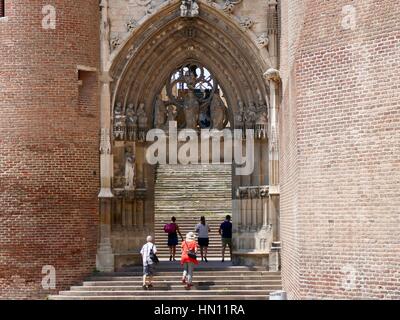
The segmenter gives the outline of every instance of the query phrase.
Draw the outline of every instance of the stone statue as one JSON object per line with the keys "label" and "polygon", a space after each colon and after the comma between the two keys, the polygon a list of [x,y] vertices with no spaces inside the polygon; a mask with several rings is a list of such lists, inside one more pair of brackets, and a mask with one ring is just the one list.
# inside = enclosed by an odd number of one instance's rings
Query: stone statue
{"label": "stone statue", "polygon": [[244,118],[246,123],[246,125],[248,128],[253,127],[256,121],[257,117],[257,110],[256,106],[254,102],[251,102],[249,106],[245,112]]}
{"label": "stone statue", "polygon": [[123,112],[122,104],[120,103],[121,102],[117,103],[114,109],[114,128],[113,130],[114,134],[114,138],[118,140],[123,140],[125,139],[126,129],[126,117]]}
{"label": "stone statue", "polygon": [[260,99],[257,109],[257,113],[256,124],[264,124],[262,125],[268,124],[268,113],[267,106],[262,99],[261,101]]}
{"label": "stone statue", "polygon": [[137,113],[139,128],[139,139],[141,140],[145,140],[146,135],[146,131],[148,127],[148,118],[145,109],[145,104],[141,102],[138,108]]}
{"label": "stone statue", "polygon": [[225,121],[226,117],[226,110],[225,105],[219,94],[220,93],[215,92],[213,96],[210,108],[211,116],[212,129],[223,130],[224,128]]}
{"label": "stone statue", "polygon": [[235,127],[238,128],[243,128],[244,124],[244,116],[245,108],[244,104],[240,99],[238,102],[238,112],[235,116]]}
{"label": "stone statue", "polygon": [[129,140],[134,140],[136,139],[138,123],[138,117],[137,115],[133,104],[129,104],[126,110],[126,117],[127,135]]}
{"label": "stone statue", "polygon": [[135,188],[135,156],[132,151],[131,148],[127,148],[125,155],[125,189],[130,190],[134,190]]}
{"label": "stone statue", "polygon": [[124,186],[124,178],[123,165],[117,162],[114,162],[114,166],[113,185],[114,188],[123,188]]}
{"label": "stone statue", "polygon": [[169,122],[176,122],[177,112],[178,114],[177,109],[175,105],[169,105],[167,108],[167,120],[163,128],[163,129],[167,131],[169,128]]}
{"label": "stone statue", "polygon": [[193,91],[189,89],[189,94],[185,97],[184,102],[184,109],[186,124],[186,128],[188,129],[192,129],[196,130],[198,125],[200,110],[200,106],[198,101]]}
{"label": "stone statue", "polygon": [[263,139],[267,138],[268,134],[268,115],[267,106],[261,99],[260,101],[257,108],[257,117],[255,125],[255,134],[258,139]]}
{"label": "stone statue", "polygon": [[166,122],[167,112],[167,110],[164,102],[162,99],[161,95],[158,95],[156,99],[155,106],[155,120],[154,127],[157,128],[163,128]]}
{"label": "stone statue", "polygon": [[181,17],[195,17],[199,15],[199,6],[196,1],[197,0],[182,0],[181,3],[180,9],[181,11]]}

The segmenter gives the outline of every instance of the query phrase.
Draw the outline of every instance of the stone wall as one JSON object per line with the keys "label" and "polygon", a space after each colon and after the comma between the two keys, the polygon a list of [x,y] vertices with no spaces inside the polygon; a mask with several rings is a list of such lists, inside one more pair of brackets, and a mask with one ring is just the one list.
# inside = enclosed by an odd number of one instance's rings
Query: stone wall
{"label": "stone wall", "polygon": [[281,64],[283,96],[281,115],[281,214],[283,257],[283,283],[291,298],[313,299],[334,298],[368,298],[387,299],[400,297],[400,254],[399,250],[400,228],[400,196],[399,191],[400,173],[400,120],[399,93],[400,77],[398,71],[400,61],[399,20],[400,7],[393,1],[307,1],[282,1],[282,25]]}
{"label": "stone wall", "polygon": [[[56,12],[56,29],[42,29],[42,13],[43,1],[35,0],[28,1],[16,0],[6,2],[8,20],[0,20],[0,130],[0,298],[42,298],[55,290],[42,290],[42,266],[50,265],[55,267],[57,290],[65,289],[93,271],[95,266],[98,220],[99,160],[99,116],[97,72],[93,70],[99,66],[99,5],[97,0],[54,1]],[[78,74],[77,65],[91,67],[84,71]]]}

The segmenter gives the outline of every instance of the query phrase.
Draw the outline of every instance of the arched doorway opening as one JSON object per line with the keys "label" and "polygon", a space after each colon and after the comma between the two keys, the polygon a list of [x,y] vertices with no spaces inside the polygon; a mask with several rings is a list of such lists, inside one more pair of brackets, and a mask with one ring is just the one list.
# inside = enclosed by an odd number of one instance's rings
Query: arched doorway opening
{"label": "arched doorway opening", "polygon": [[157,167],[146,162],[146,151],[149,145],[145,135],[154,128],[164,128],[171,120],[175,120],[179,128],[199,130],[209,128],[239,130],[253,129],[255,138],[252,158],[254,168],[249,175],[231,175],[231,208],[234,224],[234,259],[236,264],[267,264],[273,240],[271,202],[269,195],[271,161],[268,135],[269,129],[270,89],[263,76],[271,64],[267,55],[261,54],[254,41],[238,23],[228,18],[212,7],[201,3],[197,17],[183,17],[178,3],[162,6],[159,11],[144,21],[110,58],[110,63],[106,67],[108,79],[103,83],[102,96],[107,102],[102,105],[111,129],[110,161],[104,161],[110,180],[108,197],[102,197],[103,228],[99,247],[112,251],[113,264],[109,269],[140,262],[138,250],[146,236],[155,232],[155,207],[154,198]]}

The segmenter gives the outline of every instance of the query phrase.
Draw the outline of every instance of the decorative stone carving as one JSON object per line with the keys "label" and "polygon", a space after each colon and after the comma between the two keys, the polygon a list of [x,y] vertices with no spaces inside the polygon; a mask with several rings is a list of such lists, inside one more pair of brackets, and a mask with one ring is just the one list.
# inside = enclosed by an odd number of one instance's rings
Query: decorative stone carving
{"label": "decorative stone carving", "polygon": [[128,33],[129,32],[130,32],[139,26],[138,22],[134,19],[133,18],[131,19],[126,23]]}
{"label": "decorative stone carving", "polygon": [[145,7],[145,14],[148,15],[152,14],[154,10],[152,2],[152,0],[136,0],[138,5],[141,6]]}
{"label": "decorative stone carving", "polygon": [[114,50],[121,44],[120,39],[118,36],[114,36],[111,40],[111,46],[112,50]]}
{"label": "decorative stone carving", "polygon": [[197,17],[199,14],[199,5],[198,5],[196,0],[182,0],[181,3],[180,9],[181,11],[181,17]]}
{"label": "decorative stone carving", "polygon": [[134,190],[135,188],[135,156],[133,152],[131,147],[126,148],[125,157],[125,189],[128,190]]}
{"label": "decorative stone carving", "polygon": [[244,117],[245,107],[244,103],[240,100],[238,102],[238,111],[235,115],[235,127],[239,129],[243,129],[244,127]]}
{"label": "decorative stone carving", "polygon": [[117,140],[123,140],[125,139],[126,131],[126,115],[125,117],[123,110],[122,105],[119,101],[115,106],[114,111],[114,125],[113,130],[114,138]]}
{"label": "decorative stone carving", "polygon": [[166,121],[167,114],[167,110],[164,102],[162,99],[161,95],[158,95],[156,99],[155,105],[154,110],[155,108],[155,116],[154,127],[157,128],[164,128]]}
{"label": "decorative stone carving", "polygon": [[127,139],[132,140],[136,140],[137,138],[138,124],[137,126],[138,121],[138,117],[135,109],[133,104],[129,104],[126,110],[126,115]]}
{"label": "decorative stone carving", "polygon": [[257,110],[256,106],[254,102],[251,102],[249,106],[245,112],[244,118],[246,126],[246,128],[254,128],[255,123],[257,119]]}
{"label": "decorative stone carving", "polygon": [[280,82],[281,81],[280,72],[277,70],[273,68],[269,68],[264,74],[263,77],[268,81]]}
{"label": "decorative stone carving", "polygon": [[172,105],[169,105],[167,108],[167,120],[164,127],[164,130],[168,130],[169,126],[169,122],[175,122],[176,120],[177,114],[177,110],[176,106]]}
{"label": "decorative stone carving", "polygon": [[[114,162],[113,188],[123,188],[125,184],[124,167],[120,163],[116,162]],[[114,193],[115,195],[115,192]]]}
{"label": "decorative stone carving", "polygon": [[103,154],[111,154],[111,146],[109,129],[107,128],[102,128],[101,130],[100,153]]}
{"label": "decorative stone carving", "polygon": [[269,39],[267,34],[264,33],[262,34],[258,37],[256,41],[257,41],[257,45],[261,48],[267,47],[269,43]]}
{"label": "decorative stone carving", "polygon": [[192,129],[196,130],[197,128],[198,123],[199,119],[200,107],[199,103],[193,91],[194,90],[190,90],[186,98],[185,96],[184,105],[184,109],[186,124],[186,128],[188,129]]}
{"label": "decorative stone carving", "polygon": [[257,116],[255,126],[255,136],[259,139],[263,139],[267,138],[268,132],[268,111],[267,106],[262,99],[261,101],[260,99],[257,109]]}
{"label": "decorative stone carving", "polygon": [[254,22],[251,18],[247,17],[245,17],[240,20],[240,24],[243,28],[247,29],[251,29],[253,27],[254,23]]}
{"label": "decorative stone carving", "polygon": [[269,186],[245,186],[243,187],[239,187],[236,192],[237,197],[241,199],[245,199],[250,198],[255,199],[264,198],[268,197],[269,193]]}
{"label": "decorative stone carving", "polygon": [[146,137],[146,132],[148,128],[148,119],[147,114],[145,110],[145,105],[144,103],[140,103],[138,110],[137,108],[137,112],[139,131],[139,140],[144,141]]}
{"label": "decorative stone carving", "polygon": [[234,9],[236,5],[241,3],[243,1],[241,0],[226,0],[226,1],[222,9],[223,9],[223,11],[230,14],[233,13]]}
{"label": "decorative stone carving", "polygon": [[220,96],[218,92],[215,92],[212,100],[210,109],[211,115],[212,130],[213,129],[221,130],[225,128],[226,113],[226,109],[225,105]]}

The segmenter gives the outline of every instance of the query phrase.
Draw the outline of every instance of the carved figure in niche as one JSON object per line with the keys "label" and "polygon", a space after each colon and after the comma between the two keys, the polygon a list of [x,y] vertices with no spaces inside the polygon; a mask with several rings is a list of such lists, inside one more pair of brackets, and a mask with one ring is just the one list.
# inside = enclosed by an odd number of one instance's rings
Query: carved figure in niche
{"label": "carved figure in niche", "polygon": [[199,6],[196,1],[197,0],[182,0],[181,3],[180,9],[181,11],[181,17],[195,17],[199,15]]}
{"label": "carved figure in niche", "polygon": [[155,122],[154,124],[155,128],[163,128],[166,122],[167,112],[167,110],[164,102],[162,99],[162,98],[161,94],[159,94],[156,99],[155,106]]}
{"label": "carved figure in niche", "polygon": [[214,94],[212,100],[210,108],[211,115],[212,129],[222,130],[224,128],[226,116],[226,110],[225,105],[219,94],[219,90],[217,90]]}
{"label": "carved figure in niche", "polygon": [[167,120],[163,128],[166,132],[169,128],[169,122],[176,122],[177,112],[178,114],[176,106],[172,105],[169,105],[167,108]]}
{"label": "carved figure in niche", "polygon": [[235,122],[236,128],[243,128],[244,124],[244,114],[245,108],[244,104],[240,99],[238,102],[238,114],[235,115]]}
{"label": "carved figure in niche", "polygon": [[129,104],[126,110],[126,119],[127,131],[127,135],[129,140],[135,140],[137,137],[138,117],[137,115],[133,104]]}
{"label": "carved figure in niche", "polygon": [[262,99],[261,101],[260,99],[257,109],[257,117],[256,124],[268,124],[268,115],[267,106]]}
{"label": "carved figure in niche", "polygon": [[135,156],[133,152],[131,147],[127,147],[129,148],[126,148],[125,157],[125,189],[130,190],[134,190],[135,188]]}
{"label": "carved figure in niche", "polygon": [[126,127],[126,118],[123,111],[122,105],[119,101],[115,106],[114,111],[114,131],[113,129],[115,139],[123,140],[125,139]]}
{"label": "carved figure in niche", "polygon": [[248,128],[252,128],[254,126],[257,116],[257,111],[256,106],[254,102],[251,102],[245,113],[245,119],[246,125]]}
{"label": "carved figure in niche", "polygon": [[148,118],[145,109],[145,104],[141,102],[137,111],[138,120],[139,126],[139,139],[144,141],[145,140],[146,132],[148,125]]}
{"label": "carved figure in niche", "polygon": [[116,162],[114,164],[114,177],[113,179],[114,183],[113,187],[116,188],[123,188],[124,186],[125,179],[124,175],[123,166],[120,164]]}
{"label": "carved figure in niche", "polygon": [[198,125],[200,110],[200,106],[198,101],[193,91],[189,89],[189,94],[185,97],[184,102],[184,109],[186,124],[186,128],[188,129],[192,129],[196,130]]}

